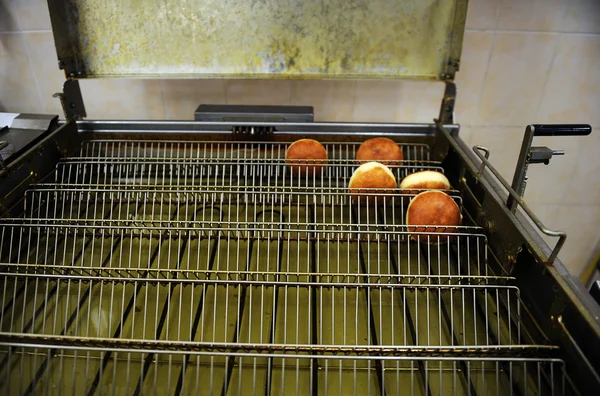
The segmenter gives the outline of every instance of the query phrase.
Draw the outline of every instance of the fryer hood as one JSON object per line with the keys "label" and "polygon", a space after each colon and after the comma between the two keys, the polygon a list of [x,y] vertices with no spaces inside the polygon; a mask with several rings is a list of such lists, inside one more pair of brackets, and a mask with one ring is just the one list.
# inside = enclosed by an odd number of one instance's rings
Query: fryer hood
{"label": "fryer hood", "polygon": [[49,9],[60,68],[71,78],[132,77],[191,78],[325,78],[329,79],[358,78],[416,79],[425,80],[451,80],[458,68],[467,11],[467,0],[383,0],[361,1],[331,0],[323,1],[309,0],[217,1],[199,0],[177,1],[153,0],[137,1],[97,0],[64,0],[49,2]]}

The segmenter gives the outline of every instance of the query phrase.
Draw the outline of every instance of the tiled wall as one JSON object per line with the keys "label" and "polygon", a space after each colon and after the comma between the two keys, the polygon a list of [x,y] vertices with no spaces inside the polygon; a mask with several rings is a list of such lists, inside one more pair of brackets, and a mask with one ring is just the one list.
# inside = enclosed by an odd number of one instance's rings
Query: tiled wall
{"label": "tiled wall", "polygon": [[[462,125],[462,137],[468,144],[483,144],[492,149],[492,160],[507,178],[511,177],[525,124],[531,123],[590,123],[598,130],[593,136],[585,138],[537,138],[535,144],[566,150],[565,157],[556,157],[549,166],[535,165],[530,166],[526,198],[547,225],[568,231],[569,237],[561,257],[574,274],[579,274],[590,259],[600,233],[600,0],[471,0],[461,66],[457,81],[459,92],[456,118]],[[92,80],[81,83],[89,118],[162,119],[191,119],[198,103],[303,104],[315,106],[317,120],[333,121],[404,121],[429,122],[436,116],[443,89],[441,84],[409,82],[349,81],[292,81]],[[51,94],[60,90],[64,77],[56,65],[56,57],[45,0],[0,0],[0,111],[61,113],[59,102]]]}

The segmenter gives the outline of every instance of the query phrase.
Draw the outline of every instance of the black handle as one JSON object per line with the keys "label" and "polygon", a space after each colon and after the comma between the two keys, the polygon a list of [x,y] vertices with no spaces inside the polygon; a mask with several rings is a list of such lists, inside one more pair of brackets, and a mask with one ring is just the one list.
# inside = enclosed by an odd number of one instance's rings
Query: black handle
{"label": "black handle", "polygon": [[592,130],[591,125],[581,124],[558,124],[544,125],[534,124],[534,136],[585,136],[590,134]]}

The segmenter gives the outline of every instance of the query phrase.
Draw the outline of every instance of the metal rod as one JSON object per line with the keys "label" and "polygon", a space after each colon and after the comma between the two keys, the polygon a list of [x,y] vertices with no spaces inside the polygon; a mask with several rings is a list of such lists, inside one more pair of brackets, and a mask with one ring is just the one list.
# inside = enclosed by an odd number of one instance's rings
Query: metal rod
{"label": "metal rod", "polygon": [[[511,186],[518,196],[522,197],[524,193],[528,165],[529,151],[531,147],[534,135],[534,131],[531,125],[527,125],[519,154]],[[509,195],[507,205],[512,212],[515,213],[517,205],[517,203],[513,197]]]}
{"label": "metal rod", "polygon": [[[123,327],[122,324],[126,321],[133,309],[135,298],[140,292],[143,284],[139,283],[136,287],[135,291],[129,300],[115,332],[112,338],[119,338]],[[102,372],[106,367],[111,357],[111,352],[107,352],[104,356],[99,370],[94,379],[87,394],[90,395],[94,394],[101,380]],[[160,252],[160,242],[154,250],[148,261],[148,267],[150,267]],[[177,210],[175,210],[171,217],[173,218],[177,215]]]}
{"label": "metal rod", "polygon": [[[452,345],[459,345],[461,344],[458,339],[456,333],[456,329],[453,329],[452,322],[445,303],[440,297],[440,307],[441,313],[450,332],[452,340]],[[467,384],[469,394],[477,395],[477,392],[473,382],[467,375],[470,371],[466,366],[465,362],[458,362],[461,368],[460,372],[461,372],[463,378]],[[425,246],[423,246],[423,242],[418,242],[422,245],[421,254],[423,260],[427,263],[429,262],[428,258],[423,256],[424,252],[430,250]],[[432,265],[427,265],[428,272],[433,275],[435,275],[435,271]],[[455,263],[459,266],[462,265],[459,258]],[[439,290],[438,293],[442,293]],[[463,332],[465,331],[463,328]]]}
{"label": "metal rod", "polygon": [[[194,318],[190,333],[190,341],[193,341],[195,338],[199,327],[201,315],[204,309],[206,297],[206,289],[207,288],[203,287],[199,302],[195,312]],[[185,374],[191,357],[188,353],[185,357],[184,362],[182,368],[178,377],[176,388],[174,394],[178,395],[181,393],[183,386]],[[210,271],[213,267],[215,260],[217,254],[218,244],[214,242],[210,253],[207,267]]]}
{"label": "metal rod", "polygon": [[[279,302],[279,287],[275,286],[274,285],[273,290],[274,295],[273,300],[273,314],[269,332],[269,343],[273,344],[275,341],[275,335]],[[269,358],[267,364],[267,372],[265,382],[265,396],[272,395],[273,368],[274,364],[273,358]],[[283,243],[280,239],[278,242],[277,255],[277,268],[278,272],[282,272],[283,252],[284,248]],[[286,219],[283,214],[277,212],[281,217],[282,222],[285,223]],[[280,275],[276,275],[276,279],[279,280]]]}
{"label": "metal rod", "polygon": [[[310,301],[311,309],[310,324],[311,322],[311,343],[315,345],[319,344],[318,333],[317,298],[317,283],[314,275],[311,275],[311,282],[316,286],[309,286]],[[318,359],[313,359],[311,362],[311,395],[318,395],[319,385],[319,380],[318,376],[319,370],[319,364]],[[315,274],[319,272],[316,250],[317,249],[316,242],[317,235],[316,231],[316,227],[312,228],[315,232],[311,234],[312,237],[310,243],[311,272]],[[309,215],[313,224],[317,223],[315,212],[311,206],[309,210]],[[326,368],[325,371],[327,373]]]}

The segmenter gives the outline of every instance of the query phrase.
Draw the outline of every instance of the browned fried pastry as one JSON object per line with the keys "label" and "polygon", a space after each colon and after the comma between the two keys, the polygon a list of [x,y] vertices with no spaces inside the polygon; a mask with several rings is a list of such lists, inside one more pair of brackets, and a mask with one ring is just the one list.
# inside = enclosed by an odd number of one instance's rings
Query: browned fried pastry
{"label": "browned fried pastry", "polygon": [[286,161],[287,163],[295,174],[313,174],[322,170],[328,159],[327,153],[323,145],[317,141],[312,139],[301,139],[292,143],[288,148],[286,152]]}
{"label": "browned fried pastry", "polygon": [[[349,189],[351,194],[355,196],[377,193],[385,194],[394,192],[397,187],[396,179],[390,169],[386,166],[377,162],[369,162],[362,165],[355,170],[349,182]],[[363,189],[378,189],[376,190],[361,190]],[[371,201],[375,202],[376,198]]]}
{"label": "browned fried pastry", "polygon": [[403,151],[397,143],[390,139],[381,137],[383,138],[374,138],[364,141],[356,152],[356,159],[362,164],[373,161],[377,161],[389,165],[399,165],[401,160],[403,159]]}
{"label": "browned fried pastry", "polygon": [[[433,190],[423,192],[414,197],[411,201],[407,209],[406,222],[409,232],[443,233],[456,232],[455,227],[461,225],[462,217],[459,207],[452,197],[441,191]],[[413,234],[412,239],[419,239],[417,234]]]}
{"label": "browned fried pastry", "polygon": [[436,171],[427,170],[425,171],[416,172],[407,176],[401,181],[400,186],[404,193],[418,193],[421,189],[434,190],[449,190],[451,187],[449,182],[445,175]]}

